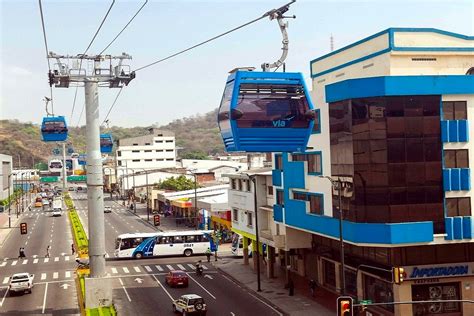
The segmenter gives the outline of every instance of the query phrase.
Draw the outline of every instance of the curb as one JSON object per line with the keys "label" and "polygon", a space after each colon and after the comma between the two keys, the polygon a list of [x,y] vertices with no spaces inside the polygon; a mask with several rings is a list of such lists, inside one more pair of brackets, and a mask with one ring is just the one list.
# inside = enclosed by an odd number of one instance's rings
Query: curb
{"label": "curb", "polygon": [[240,281],[230,274],[219,267],[214,266],[218,271],[227,277],[235,283],[240,285],[253,295],[267,304],[285,316],[291,315],[287,312],[283,310],[278,306],[268,299],[262,296],[256,291],[250,288],[245,284],[241,283]]}

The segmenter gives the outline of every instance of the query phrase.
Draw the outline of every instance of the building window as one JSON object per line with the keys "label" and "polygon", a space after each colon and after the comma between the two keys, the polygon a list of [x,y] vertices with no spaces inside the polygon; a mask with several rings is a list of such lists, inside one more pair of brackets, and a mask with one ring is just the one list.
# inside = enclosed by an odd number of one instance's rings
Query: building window
{"label": "building window", "polygon": [[156,161],[164,161],[164,159],[156,159]]}
{"label": "building window", "polygon": [[282,154],[275,154],[275,169],[278,170],[283,170]]}
{"label": "building window", "polygon": [[336,288],[336,283],[335,266],[334,262],[333,262],[326,260],[322,260],[323,264],[323,283],[324,285],[332,288]]}
{"label": "building window", "polygon": [[140,162],[140,159],[133,159],[132,162]]}
{"label": "building window", "polygon": [[237,190],[237,179],[231,179],[231,189],[236,190]]}
{"label": "building window", "polygon": [[[251,191],[250,182],[249,180],[243,180],[243,182],[245,185],[245,189],[248,193],[249,192]],[[241,189],[244,190],[244,188]]]}
{"label": "building window", "polygon": [[152,150],[144,150],[144,152],[152,152]]}
{"label": "building window", "polygon": [[171,158],[167,158],[166,161],[173,161],[173,159]]}
{"label": "building window", "polygon": [[447,168],[469,168],[468,151],[467,149],[461,149],[459,150],[444,150],[444,167]]}
{"label": "building window", "polygon": [[149,143],[145,143],[145,145],[152,145]]}
{"label": "building window", "polygon": [[322,173],[322,165],[321,152],[314,152],[316,153],[300,154],[293,154],[292,157],[292,161],[302,161],[307,162],[308,168],[308,173],[310,174],[317,175],[321,175]]}
{"label": "building window", "polygon": [[241,179],[237,179],[237,190],[242,191],[243,188],[242,181]]}
{"label": "building window", "polygon": [[[460,284],[459,282],[455,282],[451,283],[444,283],[416,285],[412,285],[411,289],[412,293],[412,301],[423,301],[450,300],[455,301],[461,299]],[[439,314],[460,315],[461,311],[461,304],[458,302],[447,302],[445,303],[435,303],[427,304],[427,309],[425,304],[413,304],[413,315],[430,315]],[[426,309],[428,310],[433,313],[427,313]]]}
{"label": "building window", "polygon": [[276,204],[283,206],[284,204],[284,194],[283,190],[276,190]]}
{"label": "building window", "polygon": [[233,214],[233,221],[238,222],[238,215],[239,211],[236,209],[234,209],[232,210]]}
{"label": "building window", "polygon": [[156,140],[155,143],[163,143],[163,141],[161,140]]}
{"label": "building window", "polygon": [[167,149],[166,152],[173,152],[173,149]]}
{"label": "building window", "polygon": [[[364,274],[363,282],[364,286],[364,297],[371,298],[374,303],[382,303],[393,302],[392,284],[377,278],[372,277]],[[379,306],[392,312],[394,311],[393,305],[381,305]]]}
{"label": "building window", "polygon": [[133,146],[138,146],[138,143],[133,143]]}
{"label": "building window", "polygon": [[120,158],[121,154],[121,151],[117,151],[117,154]]}
{"label": "building window", "polygon": [[251,212],[247,212],[247,226],[252,227],[253,225],[253,213]]}
{"label": "building window", "polygon": [[172,143],[174,141],[172,140],[166,140],[166,143]]}
{"label": "building window", "polygon": [[321,132],[321,124],[320,115],[320,111],[321,110],[317,109],[315,111],[314,125],[313,127],[312,134],[322,133]]}
{"label": "building window", "polygon": [[323,213],[323,196],[319,194],[315,194],[298,192],[294,192],[293,195],[293,199],[298,200],[306,201],[310,202],[310,206],[309,213],[312,214],[322,215]]}
{"label": "building window", "polygon": [[446,120],[467,120],[467,102],[465,101],[444,101],[446,102],[442,102],[443,112],[443,119]]}
{"label": "building window", "polygon": [[273,186],[267,186],[267,194],[271,196],[273,196]]}
{"label": "building window", "polygon": [[122,161],[120,159],[118,162],[118,166],[122,166]]}
{"label": "building window", "polygon": [[462,198],[446,198],[446,202],[447,214],[448,217],[461,216],[471,216],[471,208],[470,197],[464,197]]}
{"label": "building window", "polygon": [[141,151],[139,150],[132,150],[132,153],[138,153]]}
{"label": "building window", "polygon": [[145,162],[150,162],[154,160],[151,159],[145,159]]}

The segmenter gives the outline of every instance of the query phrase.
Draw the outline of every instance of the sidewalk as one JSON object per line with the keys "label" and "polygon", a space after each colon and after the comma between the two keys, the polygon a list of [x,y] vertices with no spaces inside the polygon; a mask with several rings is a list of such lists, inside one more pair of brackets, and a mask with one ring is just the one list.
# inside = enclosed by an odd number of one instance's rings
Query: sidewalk
{"label": "sidewalk", "polygon": [[274,306],[286,315],[303,316],[311,315],[324,316],[332,316],[335,314],[336,300],[336,295],[327,292],[319,287],[316,292],[316,298],[310,298],[308,285],[303,286],[302,282],[295,280],[295,292],[294,296],[289,296],[288,290],[284,288],[285,280],[278,278],[268,279],[262,272],[261,279],[261,292],[257,292],[257,278],[256,273],[251,269],[251,260],[249,265],[243,265],[243,259],[227,259],[223,258],[216,262],[212,261],[213,265],[236,282],[245,287],[247,287],[252,294],[260,296],[266,302]]}
{"label": "sidewalk", "polygon": [[27,212],[28,206],[32,207],[34,196],[30,203],[26,199],[26,205],[25,210],[22,214],[21,209],[20,210],[19,216],[17,219],[16,212],[16,204],[11,204],[11,228],[7,227],[9,226],[8,219],[9,215],[8,213],[8,209],[1,213],[0,214],[0,249],[4,245],[11,231],[18,228],[20,220],[21,220],[24,213]]}

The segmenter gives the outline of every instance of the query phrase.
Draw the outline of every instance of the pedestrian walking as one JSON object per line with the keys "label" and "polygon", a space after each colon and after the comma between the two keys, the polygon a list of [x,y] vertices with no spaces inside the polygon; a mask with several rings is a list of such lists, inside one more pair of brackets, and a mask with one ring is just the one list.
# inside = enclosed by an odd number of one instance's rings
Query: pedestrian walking
{"label": "pedestrian walking", "polygon": [[19,258],[24,258],[26,257],[24,247],[20,247],[19,252]]}
{"label": "pedestrian walking", "polygon": [[209,247],[208,247],[205,254],[207,258],[207,262],[209,263],[210,261],[210,257],[211,259],[212,252]]}
{"label": "pedestrian walking", "polygon": [[72,255],[74,255],[76,251],[75,252],[75,248],[74,244],[75,243],[71,244],[71,249]]}
{"label": "pedestrian walking", "polygon": [[294,283],[292,279],[290,279],[288,283],[289,292],[289,296],[294,296]]}
{"label": "pedestrian walking", "polygon": [[311,294],[311,297],[314,297],[315,296],[315,292],[317,284],[315,280],[313,279],[312,278],[309,282],[309,286]]}
{"label": "pedestrian walking", "polygon": [[49,258],[50,256],[50,248],[51,248],[49,244],[46,249],[46,253],[45,257]]}

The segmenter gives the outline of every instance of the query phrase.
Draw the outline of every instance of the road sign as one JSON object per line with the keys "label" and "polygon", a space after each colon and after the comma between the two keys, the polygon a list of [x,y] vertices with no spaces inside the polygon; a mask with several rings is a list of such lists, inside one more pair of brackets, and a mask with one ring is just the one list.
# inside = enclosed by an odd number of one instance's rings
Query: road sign
{"label": "road sign", "polygon": [[160,215],[154,215],[153,220],[154,218],[154,226],[160,226]]}
{"label": "road sign", "polygon": [[359,304],[364,305],[368,305],[373,303],[372,300],[361,300],[360,299]]}
{"label": "road sign", "polygon": [[27,234],[27,223],[20,223],[20,232],[23,236],[23,234]]}
{"label": "road sign", "polygon": [[58,182],[58,177],[56,176],[52,176],[50,177],[44,177],[40,178],[40,182],[44,183],[57,182]]}
{"label": "road sign", "polygon": [[71,176],[68,176],[67,179],[68,182],[86,182],[87,178],[87,176],[85,175],[75,175]]}

